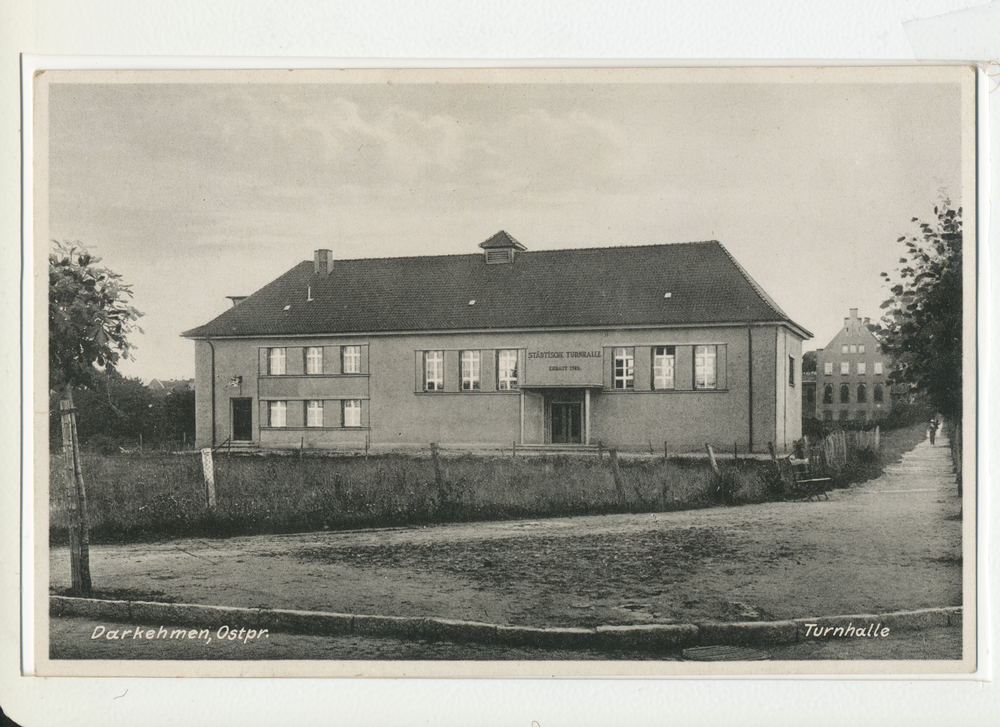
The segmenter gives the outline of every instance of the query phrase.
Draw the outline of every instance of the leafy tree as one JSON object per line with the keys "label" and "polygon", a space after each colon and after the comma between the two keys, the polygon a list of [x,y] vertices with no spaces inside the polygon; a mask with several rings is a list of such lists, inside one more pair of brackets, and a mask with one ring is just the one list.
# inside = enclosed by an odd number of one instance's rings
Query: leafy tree
{"label": "leafy tree", "polygon": [[53,241],[55,249],[49,254],[49,389],[63,393],[60,404],[63,445],[66,469],[65,493],[69,520],[72,583],[74,592],[90,592],[89,553],[89,526],[73,400],[73,387],[92,386],[99,373],[112,371],[121,358],[128,358],[131,347],[127,337],[137,328],[133,322],[142,314],[127,302],[132,296],[131,287],[124,284],[120,275],[97,265],[101,260],[74,246]]}
{"label": "leafy tree", "polygon": [[[892,297],[881,305],[885,311],[879,336],[883,343],[883,351],[895,359],[899,369],[893,373],[893,380],[911,384],[936,410],[953,422],[959,421],[962,409],[962,341],[963,319],[962,258],[962,209],[952,209],[947,199],[934,209],[936,224],[932,225],[913,218],[912,222],[919,223],[919,233],[901,236],[897,241],[905,244],[906,252],[899,262],[904,266],[897,273],[899,280],[891,288]],[[891,276],[883,271],[882,277],[889,282]]]}
{"label": "leafy tree", "polygon": [[815,350],[804,352],[802,356],[802,373],[815,373],[817,369],[817,352]]}

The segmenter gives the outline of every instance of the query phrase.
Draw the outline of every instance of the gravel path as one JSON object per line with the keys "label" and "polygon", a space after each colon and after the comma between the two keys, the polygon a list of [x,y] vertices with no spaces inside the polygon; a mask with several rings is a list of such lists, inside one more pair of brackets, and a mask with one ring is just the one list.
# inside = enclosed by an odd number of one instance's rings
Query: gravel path
{"label": "gravel path", "polygon": [[[173,601],[231,606],[283,608],[391,615],[430,616],[516,625],[559,626],[641,623],[687,623],[706,620],[764,620],[840,614],[869,613],[962,605],[961,504],[951,467],[947,440],[941,436],[934,447],[923,441],[878,479],[850,489],[831,492],[829,501],[787,502],[683,512],[447,525],[430,527],[174,541],[120,546],[91,546],[91,571],[96,590],[159,593]],[[50,549],[51,586],[59,590],[69,585],[69,557],[66,547]]]}

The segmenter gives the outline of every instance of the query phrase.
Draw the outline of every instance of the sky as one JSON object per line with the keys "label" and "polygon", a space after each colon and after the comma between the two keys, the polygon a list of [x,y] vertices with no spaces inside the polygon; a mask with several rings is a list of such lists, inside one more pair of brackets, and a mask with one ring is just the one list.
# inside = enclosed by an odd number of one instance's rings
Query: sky
{"label": "sky", "polygon": [[958,83],[898,83],[890,73],[860,83],[791,81],[775,68],[771,82],[723,82],[695,74],[684,82],[620,82],[624,77],[577,83],[413,83],[389,73],[382,83],[345,82],[334,72],[320,82],[177,83],[173,82],[55,83],[48,86],[48,238],[82,244],[131,284],[143,334],[133,335],[134,359],[119,366],[122,373],[148,380],[194,377],[194,344],[179,334],[210,320],[231,306],[225,295],[248,295],[324,247],[340,259],[479,252],[478,244],[502,229],[533,250],[719,240],[795,322],[815,334],[803,350],[823,347],[839,330],[850,307],[875,320],[889,292],[878,273],[898,269],[903,246],[896,239],[917,231],[913,216],[929,222],[942,197],[962,205],[960,90]]}

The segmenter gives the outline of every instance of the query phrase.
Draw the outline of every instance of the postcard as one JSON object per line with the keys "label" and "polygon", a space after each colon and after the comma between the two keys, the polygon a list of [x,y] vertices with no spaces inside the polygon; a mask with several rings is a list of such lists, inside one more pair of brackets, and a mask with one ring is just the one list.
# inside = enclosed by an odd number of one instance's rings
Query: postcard
{"label": "postcard", "polygon": [[891,67],[40,71],[31,87],[34,306],[33,663],[45,676],[612,676],[866,674],[969,675],[977,667],[976,69],[969,65]]}

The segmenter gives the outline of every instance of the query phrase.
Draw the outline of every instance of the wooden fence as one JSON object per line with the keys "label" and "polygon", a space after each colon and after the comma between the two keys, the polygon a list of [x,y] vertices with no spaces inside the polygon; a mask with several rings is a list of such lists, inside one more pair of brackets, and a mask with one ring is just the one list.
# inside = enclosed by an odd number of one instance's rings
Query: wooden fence
{"label": "wooden fence", "polygon": [[868,431],[846,430],[835,430],[821,440],[814,440],[804,437],[804,454],[812,464],[812,469],[827,472],[835,471],[846,465],[854,453],[863,449],[880,450],[880,427]]}

